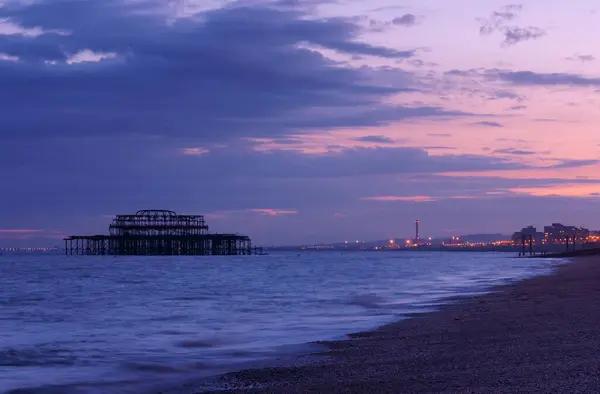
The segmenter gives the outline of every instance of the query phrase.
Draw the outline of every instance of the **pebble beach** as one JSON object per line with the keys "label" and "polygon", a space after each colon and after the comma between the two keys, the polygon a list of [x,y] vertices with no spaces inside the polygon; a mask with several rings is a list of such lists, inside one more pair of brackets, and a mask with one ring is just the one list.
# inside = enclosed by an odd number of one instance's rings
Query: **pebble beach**
{"label": "pebble beach", "polygon": [[302,365],[245,370],[225,375],[215,383],[228,388],[217,391],[188,387],[187,392],[240,393],[428,393],[600,392],[600,370],[598,364],[600,345],[600,257],[583,257],[559,266],[552,274],[524,280],[515,284],[499,287],[492,293],[458,300],[433,313],[417,314],[410,319],[381,327],[375,331],[353,334],[344,340],[320,343],[328,348],[324,351],[313,355],[312,361]]}

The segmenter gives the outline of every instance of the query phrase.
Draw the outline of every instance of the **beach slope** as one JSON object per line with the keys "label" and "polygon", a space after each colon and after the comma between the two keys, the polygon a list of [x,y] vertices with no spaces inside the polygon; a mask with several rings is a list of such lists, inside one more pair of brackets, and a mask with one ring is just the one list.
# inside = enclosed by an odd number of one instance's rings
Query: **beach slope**
{"label": "beach slope", "polygon": [[438,311],[382,327],[376,331],[352,335],[348,340],[328,342],[328,361],[306,366],[249,370],[228,374],[222,381],[239,385],[236,389],[218,392],[223,393],[419,393],[458,392],[464,393],[533,392],[600,392],[600,257],[587,257],[559,267],[554,274],[530,279],[505,287],[494,293],[467,299],[447,306]]}

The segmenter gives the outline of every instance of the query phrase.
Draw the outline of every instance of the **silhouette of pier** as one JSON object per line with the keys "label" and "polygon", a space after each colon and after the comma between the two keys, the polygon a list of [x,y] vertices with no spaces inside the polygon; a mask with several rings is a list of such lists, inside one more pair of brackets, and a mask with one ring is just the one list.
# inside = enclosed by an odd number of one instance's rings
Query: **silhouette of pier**
{"label": "silhouette of pier", "polygon": [[235,234],[211,234],[203,215],[179,215],[172,211],[166,210],[139,210],[135,214],[117,215],[109,226],[109,235],[73,236],[65,238],[65,254],[70,255],[144,255],[148,256],[163,255],[239,255],[264,254],[261,247],[252,247],[251,239],[247,236]]}

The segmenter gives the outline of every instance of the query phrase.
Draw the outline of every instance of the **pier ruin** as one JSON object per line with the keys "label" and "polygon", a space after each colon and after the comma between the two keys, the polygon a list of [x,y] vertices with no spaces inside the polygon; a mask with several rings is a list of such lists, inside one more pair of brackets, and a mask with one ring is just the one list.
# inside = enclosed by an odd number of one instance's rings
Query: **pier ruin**
{"label": "pier ruin", "polygon": [[148,256],[165,255],[239,255],[262,254],[262,248],[252,247],[251,239],[247,236],[235,234],[210,234],[203,215],[180,215],[170,210],[139,210],[135,214],[117,215],[109,226],[109,235],[73,236],[65,238],[65,254],[70,255],[144,255]]}

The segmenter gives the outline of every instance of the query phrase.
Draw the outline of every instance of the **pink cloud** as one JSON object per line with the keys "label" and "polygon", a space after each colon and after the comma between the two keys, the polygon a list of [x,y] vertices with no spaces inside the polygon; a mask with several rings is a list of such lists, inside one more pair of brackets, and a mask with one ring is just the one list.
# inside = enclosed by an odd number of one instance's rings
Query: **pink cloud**
{"label": "pink cloud", "polygon": [[0,229],[0,239],[24,240],[29,239],[35,238],[56,239],[61,239],[65,237],[61,231],[57,230],[35,229]]}
{"label": "pink cloud", "polygon": [[194,147],[190,148],[185,148],[181,149],[181,153],[184,155],[195,156],[201,156],[209,153],[209,150],[201,147]]}
{"label": "pink cloud", "polygon": [[0,239],[4,239],[21,240],[33,238],[37,234],[41,233],[45,230],[37,229],[0,229]]}
{"label": "pink cloud", "polygon": [[37,229],[1,229],[0,227],[0,234],[17,235],[22,234],[26,234],[39,233],[44,231],[45,230]]}
{"label": "pink cloud", "polygon": [[332,216],[337,219],[341,219],[349,217],[349,214],[345,213],[341,213],[337,212],[338,213],[333,213]]}
{"label": "pink cloud", "polygon": [[264,209],[250,209],[249,211],[262,214],[265,215],[270,216],[289,215],[296,214],[299,212],[296,210],[287,210],[273,209],[268,208]]}
{"label": "pink cloud", "polygon": [[230,217],[232,212],[222,211],[217,211],[219,212],[213,212],[202,215],[208,220],[214,220],[225,219]]}
{"label": "pink cloud", "polygon": [[379,201],[388,202],[397,201],[420,202],[428,202],[435,201],[438,199],[430,196],[375,196],[373,197],[368,197],[362,198],[362,200],[369,201]]}
{"label": "pink cloud", "polygon": [[476,197],[468,196],[455,196],[445,197],[423,196],[375,196],[371,197],[360,198],[361,200],[368,201],[391,202],[401,201],[408,202],[432,202],[447,199],[473,199]]}
{"label": "pink cloud", "polygon": [[598,198],[600,195],[600,184],[560,184],[558,185],[551,185],[543,187],[525,187],[508,189],[509,192],[534,196],[556,196],[569,197],[592,198]]}

